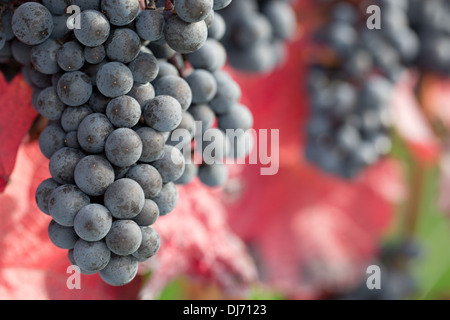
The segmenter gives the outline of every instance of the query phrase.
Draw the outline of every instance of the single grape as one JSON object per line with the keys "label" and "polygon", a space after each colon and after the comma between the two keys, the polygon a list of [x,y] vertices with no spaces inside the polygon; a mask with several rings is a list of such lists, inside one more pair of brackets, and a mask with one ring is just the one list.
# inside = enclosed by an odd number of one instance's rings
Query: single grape
{"label": "single grape", "polygon": [[141,51],[138,55],[128,66],[133,75],[135,82],[141,84],[145,84],[152,81],[157,77],[159,70],[159,66],[158,61],[154,55],[150,53],[143,52]]}
{"label": "single grape", "polygon": [[117,180],[108,187],[104,195],[104,204],[110,211],[113,216],[118,219],[131,219],[137,216],[143,210],[145,199],[145,194],[140,185],[134,180],[127,178],[124,178]]}
{"label": "single grape", "polygon": [[40,44],[33,47],[30,52],[31,56],[31,62],[34,68],[41,73],[50,75],[56,73],[60,70],[57,60],[57,52],[60,50],[61,46],[56,40],[52,39],[47,39],[46,41]]}
{"label": "single grape", "polygon": [[159,95],[154,98],[147,103],[145,107],[143,112],[145,123],[150,127],[156,130],[163,132],[167,132],[176,129],[181,122],[182,118],[182,108],[179,102],[174,98],[170,96],[164,95]]}
{"label": "single grape", "polygon": [[[108,160],[113,164],[120,167],[127,167],[132,165],[136,163],[140,158],[142,154],[143,147],[142,142],[138,134],[134,130],[127,128],[119,128],[112,132],[108,137],[105,144],[105,153]],[[136,107],[140,110],[139,106]]]}
{"label": "single grape", "polygon": [[64,14],[65,15],[54,15],[52,16],[53,22],[53,28],[52,32],[50,36],[51,39],[58,40],[62,42],[62,39],[66,39],[65,38],[71,30],[67,28],[67,24],[68,16]]}
{"label": "single grape", "polygon": [[106,190],[114,181],[115,177],[114,170],[109,162],[104,157],[93,155],[89,155],[80,160],[75,168],[74,177],[76,184],[82,191],[91,196],[98,196],[103,195]]}
{"label": "single grape", "polygon": [[161,192],[157,196],[152,199],[158,206],[160,210],[160,216],[166,215],[174,210],[178,201],[179,197],[178,191],[175,184],[171,182],[163,185]]}
{"label": "single grape", "polygon": [[197,121],[201,122],[202,134],[207,130],[211,128],[216,120],[216,116],[213,110],[206,104],[201,104],[197,105],[194,105],[187,111],[191,114],[195,121]]}
{"label": "single grape", "polygon": [[168,139],[167,138],[166,144],[174,146],[181,150],[186,147],[190,148],[190,145],[194,136],[196,127],[195,121],[191,114],[187,111],[183,111],[182,119],[178,127],[173,131]]}
{"label": "single grape", "polygon": [[15,36],[24,43],[30,45],[37,45],[42,43],[50,37],[53,29],[53,20],[50,12],[44,5],[34,2],[28,2],[21,5],[16,9],[12,18],[12,29]]}
{"label": "single grape", "polygon": [[200,166],[198,173],[199,178],[201,182],[210,187],[214,187],[223,186],[226,182],[228,178],[228,167],[224,164],[215,164],[209,165],[205,164]]}
{"label": "single grape", "polygon": [[139,164],[134,166],[127,171],[126,177],[131,179],[137,182],[142,188],[146,199],[152,198],[158,195],[162,188],[163,183],[161,175],[158,170],[154,167],[148,164]]}
{"label": "single grape", "polygon": [[227,25],[224,19],[221,15],[216,12],[215,12],[213,16],[213,18],[211,24],[208,29],[208,38],[210,39],[214,39],[220,41],[224,36],[226,32]]}
{"label": "single grape", "polygon": [[54,190],[49,198],[49,202],[48,206],[50,214],[55,221],[59,224],[65,226],[74,226],[74,219],[79,210],[90,203],[90,198],[84,193],[74,185],[62,185]]}
{"label": "single grape", "polygon": [[66,107],[62,113],[61,120],[61,125],[63,129],[67,132],[75,131],[78,130],[80,124],[85,117],[93,113],[92,109],[87,105],[83,105],[78,107]]}
{"label": "single grape", "polygon": [[103,65],[98,71],[96,76],[96,80],[97,86],[100,92],[106,97],[115,98],[128,93],[132,89],[134,81],[133,79],[133,75],[129,68],[125,65],[119,62],[110,62]]}
{"label": "single grape", "polygon": [[89,242],[82,239],[79,239],[76,243],[73,249],[73,257],[76,263],[80,268],[89,272],[97,272],[101,270],[106,267],[110,260],[111,256],[111,252],[108,248],[106,244],[103,240],[93,242]]}
{"label": "single grape", "polygon": [[208,15],[210,15],[213,9],[213,0],[177,0],[175,3],[175,9],[178,15],[182,20],[186,22],[191,23],[202,21],[206,19]]}
{"label": "single grape", "polygon": [[295,30],[297,23],[295,13],[292,9],[289,3],[281,1],[269,1],[262,6],[262,11],[272,25],[275,37],[282,39],[287,39],[291,38]]}
{"label": "single grape", "polygon": [[88,102],[91,96],[92,92],[92,86],[90,78],[84,73],[79,71],[75,71],[73,72],[68,72],[62,75],[58,82],[57,87],[57,92],[59,97],[64,104],[71,106],[80,106]]}
{"label": "single grape", "polygon": [[99,272],[102,279],[107,283],[113,286],[122,286],[131,282],[135,277],[137,273],[138,269],[138,262],[136,258],[132,256],[126,256],[112,255],[110,261],[106,267]]}
{"label": "single grape", "polygon": [[213,75],[209,72],[205,70],[198,69],[193,71],[186,79],[192,91],[192,102],[196,104],[207,103],[213,99],[217,92],[217,83]]}
{"label": "single grape", "polygon": [[135,99],[139,104],[142,110],[147,102],[152,99],[155,98],[155,91],[153,85],[149,83],[142,84],[136,83],[134,83],[133,87],[129,93],[127,95]]}
{"label": "single grape", "polygon": [[91,275],[97,273],[96,271],[88,271],[83,269],[78,266],[74,258],[73,253],[74,249],[73,248],[68,250],[68,259],[71,265],[74,266],[78,267],[78,270],[79,268],[81,274],[87,275]]}
{"label": "single grape", "polygon": [[145,10],[140,12],[136,20],[136,30],[139,36],[143,39],[149,41],[155,41],[161,39],[163,36],[163,31],[165,20],[164,22],[163,8],[159,8],[155,10]]}
{"label": "single grape", "polygon": [[40,91],[37,100],[36,109],[40,114],[50,120],[57,120],[61,119],[62,115],[65,110],[66,106],[59,98],[55,88],[52,86]]}
{"label": "single grape", "polygon": [[75,184],[74,176],[74,172],[75,168],[78,163],[85,155],[79,149],[75,149],[66,147],[55,152],[50,159],[49,166],[49,170],[52,177],[55,181],[61,184]]}
{"label": "single grape", "polygon": [[44,89],[52,85],[51,81],[52,77],[51,75],[47,75],[40,72],[36,69],[34,68],[30,68],[28,73],[29,79],[32,85],[37,88],[42,89]]}
{"label": "single grape", "polygon": [[170,96],[178,100],[183,110],[187,110],[190,106],[192,102],[192,92],[190,87],[188,83],[181,77],[172,75],[168,75],[160,78],[154,85],[156,94],[157,96],[166,95]]}
{"label": "single grape", "polygon": [[161,158],[153,162],[152,165],[157,169],[160,174],[162,178],[163,183],[173,182],[181,177],[184,171],[185,161],[184,157],[180,150],[170,145],[165,145],[164,152]]}
{"label": "single grape", "polygon": [[104,14],[108,17],[109,21],[112,25],[119,26],[123,26],[127,25],[133,21],[137,17],[139,13],[139,2],[134,0],[123,0],[119,1],[101,0],[101,7]]}
{"label": "single grape", "polygon": [[165,76],[169,76],[170,75],[179,77],[179,73],[176,67],[172,64],[168,62],[163,59],[159,59],[158,61],[159,67],[159,71],[157,76],[153,83],[155,83],[161,78]]}
{"label": "single grape", "polygon": [[102,205],[98,204],[89,204],[81,209],[77,214],[74,220],[74,229],[77,235],[82,239],[88,241],[97,241],[103,239],[107,234],[111,228],[112,224],[112,216],[108,209]]}
{"label": "single grape", "polygon": [[142,142],[142,153],[139,161],[146,163],[150,163],[160,158],[163,153],[166,139],[164,137],[163,133],[160,132],[148,127],[142,127],[138,129],[137,128],[136,132],[139,136]]}
{"label": "single grape", "polygon": [[135,126],[139,121],[141,116],[141,107],[139,103],[133,98],[129,96],[125,95],[114,99],[109,102],[107,106],[106,113],[107,117],[114,126],[119,127],[131,128]]}
{"label": "single grape", "polygon": [[207,38],[208,30],[205,22],[201,21],[193,23],[188,23],[182,20],[177,16],[173,16],[167,20],[164,29],[164,37],[170,47],[174,50],[180,53],[185,54],[194,52],[201,48],[205,42]]}
{"label": "single grape", "polygon": [[83,50],[84,57],[86,61],[87,62],[91,64],[98,64],[105,60],[106,55],[106,51],[104,46],[102,45],[98,45],[100,46],[92,47],[84,47],[84,52]]}
{"label": "single grape", "polygon": [[176,184],[184,185],[188,184],[193,181],[198,174],[198,165],[192,163],[189,158],[189,163],[186,159],[185,169],[182,176],[177,180],[173,182]]}
{"label": "single grape", "polygon": [[93,92],[88,102],[89,107],[95,112],[98,113],[104,113],[106,112],[106,108],[108,104],[111,100],[111,98],[107,97],[106,97],[97,90],[99,89],[94,88]]}
{"label": "single grape", "polygon": [[80,149],[81,147],[79,144],[77,135],[77,131],[71,131],[67,133],[65,137],[64,142],[66,146],[67,147],[76,149]]}
{"label": "single grape", "polygon": [[108,247],[112,252],[118,255],[124,256],[129,255],[135,252],[140,246],[142,242],[142,233],[141,229],[134,221],[130,220],[117,220],[113,222],[110,230],[106,236],[105,240]]}
{"label": "single grape", "polygon": [[60,225],[52,219],[48,227],[48,234],[51,241],[54,245],[62,249],[70,249],[74,248],[75,244],[79,238],[75,232],[73,227],[69,227]]}
{"label": "single grape", "polygon": [[38,141],[41,153],[47,158],[50,159],[53,154],[57,151],[65,146],[64,140],[66,133],[59,124],[50,124],[40,133]]}
{"label": "single grape", "polygon": [[35,197],[36,203],[39,209],[44,213],[48,215],[50,214],[49,212],[48,205],[49,199],[53,191],[61,185],[52,179],[50,178],[41,182],[36,190]]}
{"label": "single grape", "polygon": [[60,68],[65,71],[75,71],[79,70],[83,66],[85,62],[84,51],[83,47],[76,41],[70,41],[65,43],[61,46],[57,52],[56,57],[57,62]]}
{"label": "single grape", "polygon": [[101,113],[92,113],[84,118],[79,125],[78,130],[78,139],[79,143],[83,150],[90,153],[99,153],[103,152],[105,147],[106,141],[109,135],[114,131],[114,127],[105,115]]}
{"label": "single grape", "polygon": [[213,9],[215,10],[219,10],[223,9],[229,5],[232,1],[233,0],[213,0]]}
{"label": "single grape", "polygon": [[146,199],[145,202],[144,206],[142,210],[136,217],[132,219],[135,222],[140,226],[148,226],[152,225],[156,222],[159,217],[159,209],[157,205],[154,201],[150,199]]}
{"label": "single grape", "polygon": [[213,111],[217,114],[224,114],[229,112],[233,106],[238,103],[241,98],[242,93],[240,87],[229,75],[229,74],[223,71],[218,71],[214,73],[217,84],[217,90],[216,94],[213,99],[209,103],[209,105]]}
{"label": "single grape", "polygon": [[86,10],[81,12],[79,16],[80,20],[80,29],[75,28],[74,31],[75,36],[80,43],[86,46],[91,47],[95,47],[101,45],[106,42],[109,36],[110,32],[110,25],[108,20],[101,12],[94,10]]}
{"label": "single grape", "polygon": [[158,252],[160,245],[161,240],[159,235],[155,229],[149,226],[144,226],[146,227],[141,227],[142,236],[142,240],[141,244],[137,250],[133,252],[133,256],[137,258],[140,263],[154,256]]}
{"label": "single grape", "polygon": [[224,131],[228,129],[235,130],[241,129],[245,131],[249,129],[253,126],[253,116],[249,109],[241,104],[234,104],[230,109],[228,113],[220,115],[218,118],[218,127]]}
{"label": "single grape", "polygon": [[218,41],[214,39],[209,38],[201,48],[187,56],[189,61],[194,68],[207,70],[211,72],[215,72],[221,69],[225,64],[227,60],[227,53],[223,45]]}
{"label": "single grape", "polygon": [[126,64],[129,63],[135,59],[139,53],[141,48],[141,42],[139,36],[132,30],[128,28],[119,28],[112,31],[112,32],[108,40],[105,44],[106,52],[107,57],[112,61],[124,63]]}
{"label": "single grape", "polygon": [[[11,43],[11,53],[14,59],[22,65],[27,65],[31,64],[31,50],[33,46],[25,44],[16,38],[14,38]],[[4,35],[4,40],[6,36],[7,35]],[[0,48],[2,47],[0,44]]]}

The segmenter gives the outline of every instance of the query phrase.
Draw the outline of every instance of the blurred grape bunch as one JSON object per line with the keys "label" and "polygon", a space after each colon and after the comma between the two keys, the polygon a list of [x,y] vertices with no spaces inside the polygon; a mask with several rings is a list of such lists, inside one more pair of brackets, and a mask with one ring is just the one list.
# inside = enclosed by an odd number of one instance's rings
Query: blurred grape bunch
{"label": "blurred grape bunch", "polygon": [[[389,150],[389,134],[392,128],[398,130],[400,135],[408,142],[415,139],[420,134],[404,129],[408,126],[407,122],[420,117],[436,140],[446,141],[445,132],[449,126],[448,115],[444,106],[444,87],[450,73],[450,59],[448,53],[450,46],[450,27],[449,23],[450,9],[448,2],[439,0],[419,1],[370,0],[362,2],[349,1],[327,2],[324,6],[329,12],[325,21],[313,39],[319,46],[318,59],[313,60],[308,84],[311,94],[311,120],[308,127],[309,143],[305,154],[324,171],[346,177],[353,177],[365,167],[374,163]],[[348,97],[359,96],[366,83],[375,77],[392,86],[391,94],[386,89],[383,97],[388,98],[397,95],[397,88],[405,78],[405,72],[417,78],[410,90],[414,91],[417,107],[412,116],[404,112],[397,112],[401,107],[391,103],[389,108],[382,108],[378,114],[372,112],[373,117],[387,120],[378,132],[384,136],[381,140],[373,139],[373,128],[377,121],[367,121],[366,110],[368,105],[377,105],[377,99],[372,98],[356,101]],[[366,10],[373,3],[381,8],[381,29],[369,29],[366,25],[369,15]],[[348,141],[353,143],[352,153],[357,153],[356,161],[347,161],[356,157],[348,155]],[[414,152],[416,156],[423,159],[428,152]],[[342,115],[342,105],[347,106],[347,114]],[[382,144],[381,153],[373,152]],[[348,129],[348,122],[357,132]]]}
{"label": "blurred grape bunch", "polygon": [[[325,26],[320,30],[315,39],[320,44],[319,48],[324,50],[318,53],[318,58],[312,64],[308,85],[311,90],[311,119],[307,128],[308,142],[306,153],[311,162],[318,163],[321,170],[347,178],[361,176],[362,172],[378,160],[360,167],[350,166],[355,173],[349,175],[346,168],[349,164],[341,152],[331,152],[342,147],[339,131],[335,130],[336,122],[336,113],[350,90],[346,89],[350,84],[359,96],[361,88],[372,79],[377,78],[390,85],[391,89],[384,95],[388,101],[387,108],[390,115],[388,134],[394,130],[409,149],[412,157],[403,165],[411,170],[409,197],[405,207],[405,234],[401,235],[407,239],[416,232],[423,196],[427,169],[438,162],[440,166],[439,177],[440,188],[437,199],[442,210],[446,212],[450,210],[447,193],[449,186],[450,176],[448,151],[449,131],[448,93],[449,83],[449,57],[447,48],[450,38],[450,27],[448,22],[450,7],[447,1],[393,1],[382,0],[357,3],[353,1],[334,2],[327,5],[331,10]],[[365,10],[371,3],[381,6],[381,30],[369,30],[364,26],[368,16]],[[393,276],[392,282],[403,288],[411,288],[410,277],[404,269],[402,273],[387,267],[387,273]],[[405,294],[392,294],[396,287],[386,283],[389,292],[375,298],[405,298]],[[317,105],[328,107],[327,112],[321,112],[317,118]],[[355,110],[362,110],[367,107],[367,103],[360,103]],[[341,94],[322,94],[323,91],[340,92]],[[372,104],[376,99],[368,99]],[[329,150],[321,153],[316,150]],[[352,117],[358,113],[353,111]]]}
{"label": "blurred grape bunch", "polygon": [[[401,200],[405,189],[401,165],[391,158],[383,159],[363,172],[351,183],[311,168],[299,151],[304,148],[308,112],[307,89],[307,61],[319,54],[309,51],[311,42],[305,36],[288,47],[288,59],[286,63],[264,77],[259,78],[233,70],[250,106],[255,112],[255,128],[280,129],[280,169],[276,176],[260,177],[259,165],[243,167],[237,177],[232,177],[233,186],[225,189],[229,194],[229,222],[234,232],[248,244],[255,259],[261,281],[286,297],[291,298],[319,299],[327,292],[351,288],[359,283],[361,273],[376,254],[379,239],[393,219],[393,204]],[[304,34],[309,34],[318,22],[318,2],[302,1],[297,8]],[[247,199],[261,199],[251,202]],[[299,135],[299,126],[302,131]]]}
{"label": "blurred grape bunch", "polygon": [[291,0],[242,0],[238,1],[234,1],[226,8],[221,13],[227,24],[227,29],[222,41],[229,53],[229,61],[230,65],[242,71],[262,73],[270,72],[285,60],[286,50],[286,41],[292,40],[297,29],[297,20],[295,11],[292,7]]}
{"label": "blurred grape bunch", "polygon": [[[412,66],[419,54],[419,39],[409,22],[407,1],[389,1],[381,0],[365,2],[359,5],[348,2],[340,1],[329,6],[330,12],[326,22],[315,35],[315,40],[322,50],[312,65],[308,80],[308,86],[310,94],[311,108],[310,120],[307,127],[308,142],[305,152],[308,159],[324,171],[347,179],[355,177],[366,167],[374,164],[391,151],[390,133],[392,125],[392,116],[389,104],[395,84],[406,69]],[[367,24],[368,17],[366,10],[371,3],[381,6],[381,29],[368,29]]]}
{"label": "blurred grape bunch", "polygon": [[381,248],[379,253],[377,259],[373,261],[371,265],[380,268],[375,270],[380,271],[379,276],[379,283],[380,287],[373,288],[369,288],[368,283],[375,284],[369,278],[372,273],[367,273],[360,284],[347,292],[329,298],[341,300],[404,300],[412,298],[417,291],[417,285],[414,279],[411,275],[411,264],[420,257],[421,251],[416,242],[410,241],[402,243],[388,243]]}

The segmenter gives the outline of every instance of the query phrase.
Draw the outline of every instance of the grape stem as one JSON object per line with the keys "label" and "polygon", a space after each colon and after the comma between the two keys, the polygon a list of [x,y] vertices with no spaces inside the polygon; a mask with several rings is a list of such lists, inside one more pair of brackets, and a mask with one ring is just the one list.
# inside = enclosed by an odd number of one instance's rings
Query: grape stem
{"label": "grape stem", "polygon": [[[411,170],[411,175],[409,187],[409,200],[406,206],[403,235],[403,239],[407,241],[414,238],[416,232],[423,198],[422,194],[424,186],[426,173],[426,164],[413,157]],[[416,93],[417,100],[422,109],[424,104],[423,97],[420,93],[422,91],[419,89],[417,95]],[[423,75],[417,84],[418,88],[423,88]]]}
{"label": "grape stem", "polygon": [[152,10],[156,10],[156,5],[155,0],[145,0],[145,8],[148,9]]}
{"label": "grape stem", "polygon": [[419,216],[422,197],[423,186],[425,181],[425,166],[418,160],[414,159],[412,167],[412,174],[410,182],[409,195],[409,200],[406,207],[404,224],[403,237],[405,240],[412,239],[415,235],[417,227]]}

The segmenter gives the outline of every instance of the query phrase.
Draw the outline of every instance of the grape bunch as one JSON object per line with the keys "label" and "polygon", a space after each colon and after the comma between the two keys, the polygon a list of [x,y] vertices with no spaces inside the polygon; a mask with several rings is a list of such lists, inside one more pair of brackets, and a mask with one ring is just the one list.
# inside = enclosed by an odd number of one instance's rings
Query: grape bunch
{"label": "grape bunch", "polygon": [[[39,146],[44,156],[48,158],[51,177],[40,184],[36,192],[36,201],[40,210],[52,218],[48,228],[49,239],[58,247],[68,251],[69,261],[86,274],[98,273],[107,284],[118,286],[129,283],[137,274],[138,263],[153,257],[160,248],[160,238],[152,224],[175,209],[179,197],[176,184],[187,184],[196,177],[210,187],[224,185],[228,175],[225,158],[245,155],[224,132],[239,129],[243,132],[253,126],[252,113],[240,102],[241,92],[238,84],[222,69],[228,59],[225,49],[219,41],[227,26],[216,12],[230,4],[231,0],[204,0],[144,1],[145,6],[137,0],[110,1],[106,0],[44,0],[34,2],[20,1],[1,2],[0,63],[19,65],[23,76],[33,89],[32,105],[49,122],[39,137]],[[204,159],[197,164],[191,163],[194,152],[214,149],[212,160]],[[68,19],[74,13],[69,5],[78,7],[82,10],[76,19]],[[198,146],[191,153],[184,152],[187,145]]]}
{"label": "grape bunch", "polygon": [[286,42],[292,38],[296,28],[297,18],[289,0],[241,0],[239,1],[234,1],[225,9],[221,13],[227,24],[227,29],[222,40],[229,54],[229,61],[232,66],[240,70],[252,72],[270,72],[280,64],[284,60],[286,53]]}
{"label": "grape bunch", "polygon": [[309,79],[309,89],[311,96],[311,113],[306,127],[307,142],[305,150],[306,158],[326,173],[333,174],[348,179],[355,177],[364,168],[377,162],[382,156],[387,154],[391,148],[391,141],[389,129],[391,121],[388,107],[390,92],[392,88],[392,83],[384,77],[377,75],[372,76],[359,83],[349,82],[347,78],[336,75],[334,70],[327,69],[322,66],[315,66],[310,70]]}
{"label": "grape bunch", "polygon": [[412,268],[412,264],[420,259],[423,255],[423,248],[420,247],[415,239],[411,239],[403,241],[385,244],[379,251],[378,255],[375,260],[370,264],[380,267],[380,288],[368,289],[368,282],[374,284],[368,278],[371,274],[365,274],[361,282],[352,288],[333,297],[334,300],[402,300],[409,299],[416,294],[418,288],[416,279],[411,274]]}
{"label": "grape bunch", "polygon": [[403,15],[406,15],[409,21],[410,27],[415,33],[418,39],[417,54],[415,61],[415,66],[423,72],[433,72],[448,77],[450,74],[450,59],[447,52],[450,45],[450,4],[446,1],[440,0],[422,1],[412,0],[402,5],[400,9],[403,9]]}
{"label": "grape bunch", "polygon": [[[314,39],[332,53],[314,61],[310,68],[307,82],[310,99],[311,110],[306,132],[306,142],[305,155],[308,160],[325,172],[349,179],[355,177],[365,168],[377,162],[390,151],[392,142],[390,132],[392,121],[389,108],[389,100],[393,88],[401,72],[407,68],[418,52],[416,37],[406,20],[396,21],[403,7],[400,1],[383,1],[372,1],[382,7],[382,29],[369,29],[366,24],[367,16],[364,9],[347,2],[333,2],[327,24],[319,29]],[[393,26],[387,22],[398,23]]]}
{"label": "grape bunch", "polygon": [[[422,1],[418,0],[371,0],[359,6],[349,1],[329,1],[325,4],[330,12],[326,23],[317,33],[315,38],[316,42],[331,50],[333,56],[316,60],[310,68],[308,87],[311,97],[311,115],[307,131],[306,158],[323,170],[347,178],[353,177],[366,167],[376,162],[389,151],[391,142],[389,136],[390,124],[388,102],[391,90],[405,70],[414,69],[421,76],[431,73],[446,77],[450,74],[450,59],[448,53],[450,46],[450,6],[447,0]],[[365,11],[372,3],[380,8],[380,27],[369,28],[367,24],[369,16]]]}

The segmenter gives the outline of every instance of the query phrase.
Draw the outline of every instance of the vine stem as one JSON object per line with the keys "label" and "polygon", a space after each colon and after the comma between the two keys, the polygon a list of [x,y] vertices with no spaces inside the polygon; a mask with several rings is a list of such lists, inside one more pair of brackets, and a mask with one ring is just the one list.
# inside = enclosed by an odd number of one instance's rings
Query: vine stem
{"label": "vine stem", "polygon": [[406,242],[414,237],[416,232],[421,209],[420,207],[423,199],[422,195],[425,177],[426,170],[426,166],[418,160],[414,159],[413,161],[411,177],[409,183],[409,191],[408,196],[409,200],[406,206],[404,222],[403,234],[403,238]]}
{"label": "vine stem", "polygon": [[[408,196],[409,200],[406,206],[403,234],[403,240],[408,241],[414,238],[417,230],[418,221],[420,216],[421,206],[423,199],[423,195],[424,187],[427,165],[414,157],[412,159],[411,174],[409,184]],[[416,86],[415,95],[421,109],[424,109],[423,95],[422,91],[424,87],[424,76],[421,75]]]}

